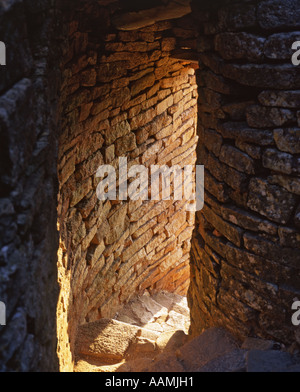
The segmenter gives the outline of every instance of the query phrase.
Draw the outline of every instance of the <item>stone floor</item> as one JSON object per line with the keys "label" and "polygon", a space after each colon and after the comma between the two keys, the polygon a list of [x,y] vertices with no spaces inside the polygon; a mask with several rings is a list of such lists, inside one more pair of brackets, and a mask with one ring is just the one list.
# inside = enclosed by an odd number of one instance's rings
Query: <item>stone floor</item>
{"label": "stone floor", "polygon": [[161,292],[153,296],[146,294],[136,298],[129,303],[112,319],[104,319],[80,326],[77,340],[75,372],[220,372],[255,372],[259,371],[270,372],[276,371],[287,372],[300,372],[300,358],[285,351],[281,345],[275,342],[249,338],[243,343],[237,341],[227,332],[221,329],[213,328],[206,331],[198,337],[192,339],[188,336],[189,322],[189,311],[186,298],[165,292]]}

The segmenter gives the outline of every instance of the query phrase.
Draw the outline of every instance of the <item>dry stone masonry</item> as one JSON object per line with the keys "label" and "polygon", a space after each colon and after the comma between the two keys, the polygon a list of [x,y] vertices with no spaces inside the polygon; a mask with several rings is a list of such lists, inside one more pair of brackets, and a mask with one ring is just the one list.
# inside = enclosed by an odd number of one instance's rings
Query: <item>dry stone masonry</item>
{"label": "dry stone masonry", "polygon": [[[6,325],[0,326],[0,371],[73,371],[80,332],[122,313],[131,300],[146,293],[157,295],[163,291],[188,297],[190,312],[190,337],[194,338],[212,327],[222,327],[243,343],[248,338],[269,339],[287,347],[299,343],[299,329],[291,323],[293,301],[300,300],[300,68],[292,64],[293,43],[300,40],[300,0],[177,0],[146,2],[115,0],[9,0],[0,4],[0,41],[6,45],[6,66],[0,66],[0,301],[6,305]],[[96,191],[99,181],[95,174],[99,166],[108,164],[117,169],[120,157],[127,157],[129,168],[135,165],[205,165],[205,207],[195,214],[186,210],[186,201],[166,201],[98,200]],[[245,360],[245,351],[234,351],[240,344],[225,351],[238,365]],[[208,332],[197,340],[205,353],[210,352],[204,341],[216,342]],[[188,360],[193,356],[193,342],[188,344],[179,356]],[[255,368],[257,357],[264,354],[250,352],[247,364]],[[217,369],[223,366],[214,355],[208,369]],[[181,371],[190,370],[192,365],[188,362]],[[199,362],[198,370],[208,363]]]}
{"label": "dry stone masonry", "polygon": [[27,371],[32,370],[51,371],[59,369],[56,351],[56,311],[59,288],[57,282],[57,258],[58,238],[56,226],[57,218],[56,206],[57,180],[56,143],[57,135],[55,102],[57,98],[54,81],[58,79],[58,62],[51,63],[50,58],[54,59],[57,54],[57,43],[51,39],[55,24],[51,17],[50,2],[18,1],[2,1],[0,7],[0,38],[6,45],[6,66],[0,67],[0,233],[0,296],[6,307],[6,326],[0,326],[0,371]]}
{"label": "dry stone masonry", "polygon": [[[194,226],[194,214],[185,210],[186,201],[98,201],[96,190],[98,182],[95,173],[100,165],[109,164],[118,169],[119,157],[127,157],[129,169],[132,165],[180,165],[195,165],[197,140],[197,88],[193,63],[172,58],[171,51],[175,49],[174,29],[176,25],[168,21],[159,22],[135,31],[99,31],[99,26],[110,26],[110,19],[115,9],[108,7],[101,13],[98,6],[87,10],[89,23],[96,18],[95,27],[86,32],[86,26],[81,26],[80,20],[83,11],[78,12],[68,26],[69,35],[66,44],[61,94],[62,132],[59,141],[58,173],[60,185],[58,201],[58,215],[60,234],[58,269],[61,290],[58,312],[61,346],[70,339],[72,353],[78,325],[104,318],[110,318],[120,306],[135,294],[146,289],[154,291],[165,290],[186,295],[189,283],[190,240]],[[193,36],[194,32],[183,25],[182,30]],[[61,354],[64,362],[66,355],[64,350]]]}
{"label": "dry stone masonry", "polygon": [[246,336],[259,336],[293,344],[295,329],[291,322],[291,306],[299,294],[300,281],[299,276],[300,245],[299,226],[299,157],[300,149],[299,106],[300,71],[291,62],[291,48],[294,41],[299,40],[299,1],[241,1],[228,3],[214,9],[194,2],[193,16],[202,20],[199,30],[198,46],[200,67],[197,77],[199,89],[198,115],[199,125],[199,159],[206,169],[205,190],[205,208],[198,213],[192,248],[192,282],[189,293],[192,321],[192,330],[194,334],[211,326],[225,326],[242,338]]}

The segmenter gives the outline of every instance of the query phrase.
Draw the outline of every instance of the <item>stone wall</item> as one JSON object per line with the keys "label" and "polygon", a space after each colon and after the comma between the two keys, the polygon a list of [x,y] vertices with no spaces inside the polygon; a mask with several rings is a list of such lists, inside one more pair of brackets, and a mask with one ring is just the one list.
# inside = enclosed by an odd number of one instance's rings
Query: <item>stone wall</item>
{"label": "stone wall", "polygon": [[[6,326],[0,326],[0,371],[58,370],[56,354],[56,309],[58,293],[56,258],[58,243],[58,237],[56,229],[56,198],[57,190],[55,127],[55,91],[53,82],[58,64],[50,66],[49,60],[56,48],[49,38],[54,26],[50,24],[52,11],[49,1],[10,1],[0,2],[0,39],[6,44],[7,54],[7,65],[0,68],[0,239],[0,300],[6,304]],[[48,77],[53,81],[49,86]]]}
{"label": "stone wall", "polygon": [[197,79],[199,90],[199,162],[205,165],[205,208],[198,214],[192,249],[192,279],[189,295],[192,319],[192,333],[195,334],[212,325],[224,326],[240,337],[256,336],[274,339],[288,344],[293,342],[295,329],[291,322],[291,305],[299,297],[300,281],[299,267],[300,255],[299,213],[300,191],[300,157],[299,101],[300,76],[299,69],[291,64],[292,43],[300,39],[299,26],[299,0],[284,1],[258,1],[222,2],[215,9],[193,1],[193,16],[202,23],[199,30],[198,49],[201,68],[198,72]]}
{"label": "stone wall", "polygon": [[118,169],[119,157],[128,157],[128,168],[134,165],[143,165],[148,168],[152,165],[195,165],[197,138],[196,134],[197,114],[197,88],[194,69],[189,61],[182,61],[172,58],[170,54],[176,47],[175,33],[194,37],[194,32],[178,22],[163,21],[138,30],[118,31],[110,23],[117,8],[115,3],[104,8],[89,5],[74,11],[66,28],[69,33],[63,45],[65,54],[61,67],[63,77],[61,93],[61,134],[59,140],[58,174],[60,185],[58,204],[60,239],[58,270],[61,289],[58,311],[59,354],[62,370],[72,370],[72,354],[78,325],[105,317],[113,317],[118,309],[135,294],[150,291],[166,290],[186,295],[189,283],[189,256],[191,235],[194,227],[194,213],[186,211],[187,201],[118,201],[98,201],[96,189],[100,179],[95,178],[99,165],[109,164]]}
{"label": "stone wall", "polygon": [[[169,58],[176,42],[172,23],[163,22],[140,31],[119,32],[111,25],[110,17],[121,9],[117,1],[89,2],[85,1],[29,1],[10,1],[0,7],[1,22],[0,39],[7,45],[7,66],[1,69],[0,79],[1,121],[1,275],[0,298],[7,306],[7,326],[0,328],[1,351],[0,356],[1,370],[58,370],[57,349],[63,370],[71,369],[71,351],[77,324],[111,314],[136,291],[166,289],[182,293],[186,292],[189,280],[189,246],[194,216],[185,213],[184,203],[149,203],[142,207],[137,203],[101,203],[95,198],[96,182],[94,174],[99,164],[108,163],[116,165],[118,156],[128,156],[131,164],[185,164],[194,162],[196,138],[196,104],[197,96],[194,71],[189,63]],[[187,31],[179,24],[174,26],[178,34],[193,36],[193,31]],[[58,240],[57,227],[60,231],[57,277],[57,258]],[[59,219],[57,223],[57,193]]]}

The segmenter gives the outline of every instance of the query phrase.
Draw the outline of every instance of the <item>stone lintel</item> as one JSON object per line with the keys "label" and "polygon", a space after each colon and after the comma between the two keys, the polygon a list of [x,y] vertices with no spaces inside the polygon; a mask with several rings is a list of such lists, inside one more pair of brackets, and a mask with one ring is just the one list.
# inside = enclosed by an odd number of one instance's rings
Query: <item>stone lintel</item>
{"label": "stone lintel", "polygon": [[117,16],[113,19],[113,23],[117,29],[121,30],[126,31],[136,30],[142,28],[155,24],[156,22],[180,18],[190,13],[191,13],[191,9],[190,0],[171,0],[167,5],[155,7],[150,9],[143,10],[136,12],[130,12],[122,14]]}

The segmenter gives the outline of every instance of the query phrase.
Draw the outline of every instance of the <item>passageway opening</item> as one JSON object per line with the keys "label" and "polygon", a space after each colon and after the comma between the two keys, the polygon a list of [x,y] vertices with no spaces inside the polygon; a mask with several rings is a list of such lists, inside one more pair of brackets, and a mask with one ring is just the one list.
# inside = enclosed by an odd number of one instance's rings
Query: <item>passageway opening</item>
{"label": "passageway opening", "polygon": [[[2,3],[0,15],[0,36],[7,49],[6,66],[1,66],[0,85],[0,136],[1,142],[0,197],[0,266],[1,272],[0,301],[6,304],[7,326],[2,326],[0,333],[0,368],[16,371],[58,370],[56,337],[61,370],[72,370],[74,348],[78,327],[99,319],[112,316],[117,307],[139,292],[162,289],[186,292],[189,277],[188,303],[191,314],[190,335],[197,335],[213,326],[226,328],[242,341],[248,337],[270,339],[289,346],[299,341],[299,329],[294,325],[293,302],[299,298],[300,224],[299,67],[292,62],[294,42],[299,40],[298,0],[279,1],[275,0],[163,0],[149,3],[141,10],[142,2],[111,0],[43,0],[36,2],[17,0]],[[96,171],[103,163],[117,167],[119,157],[128,157],[129,170],[138,163],[148,167],[155,163],[194,163],[205,165],[205,207],[193,217],[178,201],[140,203],[130,200],[98,201]],[[200,62],[195,76],[194,61]]]}
{"label": "passageway opening", "polygon": [[[69,22],[70,32],[66,42],[66,52],[62,67],[63,76],[60,107],[62,129],[59,141],[58,173],[59,177],[58,218],[60,241],[58,256],[58,271],[61,290],[57,309],[58,327],[58,352],[62,369],[71,369],[78,326],[104,318],[113,318],[118,310],[135,295],[163,291],[186,295],[189,285],[189,268],[191,240],[196,213],[188,210],[189,201],[185,198],[164,200],[160,197],[148,200],[135,200],[129,197],[124,200],[99,200],[97,189],[101,179],[97,178],[97,170],[104,165],[109,165],[116,170],[117,178],[121,184],[119,165],[121,158],[126,158],[128,169],[137,164],[150,170],[154,165],[172,167],[195,166],[197,139],[197,88],[195,72],[196,64],[192,60],[176,58],[173,54],[177,47],[177,38],[191,40],[196,37],[186,18],[156,22],[136,30],[125,31],[109,25],[114,11],[107,6],[105,14],[98,9],[88,10]],[[98,18],[102,25],[110,26],[99,33],[98,25],[86,31],[85,18]]]}

